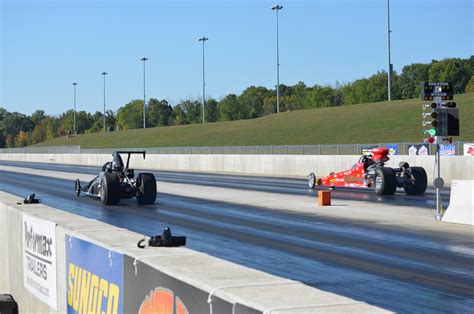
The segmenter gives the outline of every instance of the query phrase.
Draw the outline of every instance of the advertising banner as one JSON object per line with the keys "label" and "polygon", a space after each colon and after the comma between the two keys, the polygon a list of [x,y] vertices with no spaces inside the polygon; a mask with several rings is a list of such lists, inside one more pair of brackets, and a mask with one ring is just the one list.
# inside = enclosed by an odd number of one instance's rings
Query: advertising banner
{"label": "advertising banner", "polygon": [[474,156],[474,144],[470,143],[464,143],[463,147],[464,155],[467,156]]}
{"label": "advertising banner", "polygon": [[398,145],[396,144],[388,144],[384,146],[389,150],[389,155],[398,155]]}
{"label": "advertising banner", "polygon": [[55,223],[24,214],[22,214],[23,262],[23,283],[26,289],[50,307],[57,310],[57,293],[56,270],[56,225]]}
{"label": "advertising banner", "polygon": [[440,155],[443,156],[455,156],[455,145],[453,144],[440,144]]}
{"label": "advertising banner", "polygon": [[361,148],[360,154],[363,155],[370,155],[370,151],[372,148],[376,148],[380,146],[378,144],[372,145],[366,145],[362,144],[364,145],[360,145],[360,150]]}
{"label": "advertising banner", "polygon": [[429,155],[429,149],[428,144],[408,144],[408,155]]}
{"label": "advertising banner", "polygon": [[112,263],[110,263],[109,257],[109,250],[84,240],[73,238],[70,243],[69,238],[70,236],[66,234],[66,267],[67,305],[67,313],[123,313],[123,254],[112,252]]}
{"label": "advertising banner", "polygon": [[[124,313],[131,313],[146,314],[150,313],[173,314],[206,313],[210,313],[210,305],[207,300],[210,293],[199,289],[163,273],[141,262],[137,262],[137,271],[135,274],[134,258],[124,255]],[[232,304],[214,296],[212,299],[212,313],[233,313],[237,314],[242,313],[261,313],[261,311],[257,311],[241,305],[237,304],[233,308]]]}
{"label": "advertising banner", "polygon": [[24,214],[23,213],[22,218],[23,258],[23,283],[26,289],[50,307],[57,310],[57,294],[56,271],[56,225],[55,223]]}

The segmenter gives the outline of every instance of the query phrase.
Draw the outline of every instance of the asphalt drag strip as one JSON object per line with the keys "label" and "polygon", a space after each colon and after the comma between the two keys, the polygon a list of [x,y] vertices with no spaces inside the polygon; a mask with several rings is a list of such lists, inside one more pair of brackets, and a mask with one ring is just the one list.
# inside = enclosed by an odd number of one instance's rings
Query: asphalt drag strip
{"label": "asphalt drag strip", "polygon": [[[301,281],[318,288],[354,298],[394,311],[410,312],[427,311],[431,312],[468,311],[474,306],[473,295],[474,278],[472,266],[474,259],[472,234],[461,228],[445,228],[442,233],[427,233],[375,223],[370,219],[349,220],[336,217],[328,217],[317,213],[277,210],[270,205],[260,206],[239,204],[235,202],[183,196],[189,192],[189,186],[181,189],[181,195],[160,193],[154,206],[137,206],[135,200],[123,200],[120,206],[102,207],[98,200],[88,197],[75,197],[73,189],[73,179],[63,179],[1,170],[0,190],[22,196],[35,192],[48,205],[145,234],[157,234],[168,224],[176,235],[182,234],[188,237],[189,248],[288,278]],[[237,197],[235,190],[227,189],[227,200]]]}

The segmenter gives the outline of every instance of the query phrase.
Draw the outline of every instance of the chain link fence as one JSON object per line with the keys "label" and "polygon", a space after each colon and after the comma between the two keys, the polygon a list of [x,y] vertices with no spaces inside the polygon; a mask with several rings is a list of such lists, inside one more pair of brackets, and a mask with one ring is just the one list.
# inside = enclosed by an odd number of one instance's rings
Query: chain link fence
{"label": "chain link fence", "polygon": [[[114,151],[119,150],[145,151],[149,154],[250,154],[273,155],[360,155],[363,150],[375,147],[388,147],[393,149],[397,155],[407,155],[415,153],[422,147],[430,155],[434,155],[436,151],[436,145],[425,143],[380,143],[376,144],[346,144],[324,145],[298,145],[276,146],[223,146],[201,147],[167,147],[145,148],[113,148],[91,149],[83,149],[79,146],[39,147],[9,148],[0,149],[0,153],[16,153],[39,154],[110,154]],[[455,155],[464,155],[463,146],[464,142],[453,142]],[[410,151],[414,149],[417,151]]]}

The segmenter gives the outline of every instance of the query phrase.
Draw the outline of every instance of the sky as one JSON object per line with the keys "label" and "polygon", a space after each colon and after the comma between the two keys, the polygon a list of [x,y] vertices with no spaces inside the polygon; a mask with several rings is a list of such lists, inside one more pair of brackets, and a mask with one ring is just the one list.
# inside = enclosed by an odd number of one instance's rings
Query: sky
{"label": "sky", "polygon": [[[139,60],[146,56],[146,98],[166,99],[173,105],[184,99],[200,99],[202,95],[202,44],[198,39],[204,35],[210,39],[205,43],[206,73],[206,97],[221,98],[230,93],[240,94],[245,88],[252,85],[273,88],[276,84],[276,12],[270,9],[277,3],[284,7],[279,13],[280,83],[290,85],[302,81],[308,85],[334,85],[336,81],[346,83],[387,69],[387,0],[296,0],[290,1],[236,0],[0,0],[0,108],[30,114],[40,108],[48,114],[57,115],[73,108],[74,92],[72,83],[77,81],[76,100],[77,109],[92,112],[103,110],[103,71],[107,72],[106,81],[106,108],[115,110],[134,99],[143,99],[143,62]],[[394,68],[399,74],[403,66],[413,63],[425,63],[450,57],[467,58],[473,54],[474,20],[474,0],[390,0],[391,38],[391,55]]]}

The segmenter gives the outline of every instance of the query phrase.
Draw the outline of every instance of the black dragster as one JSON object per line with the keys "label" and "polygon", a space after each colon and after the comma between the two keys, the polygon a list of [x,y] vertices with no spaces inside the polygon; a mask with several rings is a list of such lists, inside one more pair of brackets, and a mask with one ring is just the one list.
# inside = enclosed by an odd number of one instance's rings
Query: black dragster
{"label": "black dragster", "polygon": [[[129,169],[130,156],[133,154],[142,154],[145,160],[146,151],[115,151],[112,155],[113,157],[111,162],[107,162],[103,165],[99,175],[92,179],[86,186],[82,187],[78,178],[75,183],[75,190],[77,197],[82,193],[87,195],[100,198],[101,202],[105,205],[117,205],[121,199],[127,199],[135,197],[140,205],[147,205],[154,204],[157,192],[155,176],[151,173],[139,173],[135,179],[134,169]],[[120,154],[128,154],[127,161],[125,167]]]}

